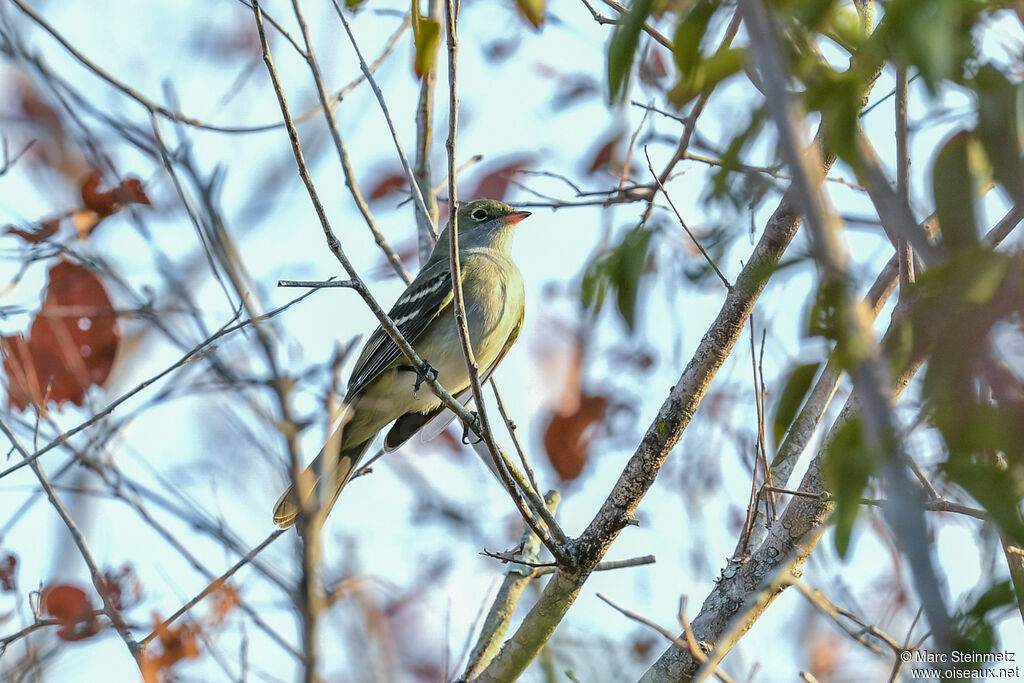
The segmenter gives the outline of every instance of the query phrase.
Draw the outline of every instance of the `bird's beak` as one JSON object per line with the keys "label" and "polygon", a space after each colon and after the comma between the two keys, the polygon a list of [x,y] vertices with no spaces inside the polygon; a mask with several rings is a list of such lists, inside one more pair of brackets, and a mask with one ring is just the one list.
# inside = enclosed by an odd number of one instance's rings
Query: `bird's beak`
{"label": "bird's beak", "polygon": [[518,211],[507,215],[502,218],[502,222],[507,224],[514,225],[531,215],[531,212],[525,211]]}

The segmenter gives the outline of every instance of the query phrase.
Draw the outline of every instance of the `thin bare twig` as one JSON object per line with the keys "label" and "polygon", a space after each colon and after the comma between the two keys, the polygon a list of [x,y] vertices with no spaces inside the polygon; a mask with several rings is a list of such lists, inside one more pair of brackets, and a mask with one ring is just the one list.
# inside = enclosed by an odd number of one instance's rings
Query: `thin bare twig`
{"label": "thin bare twig", "polygon": [[[652,554],[621,560],[617,560],[601,562],[596,565],[593,571],[597,572],[608,571],[652,564],[656,562],[656,557]],[[537,569],[533,572],[533,576],[536,577],[553,573],[557,569],[553,567],[542,567]]]}
{"label": "thin bare twig", "polygon": [[[673,42],[651,26],[649,23],[645,22],[643,26],[644,31],[661,45],[669,50],[673,50]],[[621,21],[600,14],[587,0],[581,0],[591,14],[594,20],[601,25],[618,25]],[[628,8],[618,3],[607,0],[603,0],[605,4],[614,9],[621,15],[627,12]]]}
{"label": "thin bare twig", "polygon": [[[536,563],[542,546],[537,536],[528,525],[522,533],[518,552],[513,564],[507,570],[504,578],[484,618],[478,637],[469,657],[463,678],[469,680],[475,677],[486,668],[497,652],[517,606],[527,585],[540,574],[541,569],[529,569]],[[553,516],[560,501],[560,495],[552,490],[544,498],[547,509]]]}
{"label": "thin bare twig", "polygon": [[[683,159],[686,154],[695,131],[697,119],[702,113],[710,98],[712,90],[709,90],[701,93],[692,106],[689,114],[684,121],[684,131],[679,143],[671,159],[658,177],[659,185],[667,183],[676,164]],[[741,21],[741,15],[740,11],[735,11],[719,45],[719,50],[726,48],[730,45],[738,31]],[[653,208],[653,196],[649,201],[644,216],[645,220],[649,216]],[[615,0],[603,0],[607,3],[613,2]]]}
{"label": "thin bare twig", "polygon": [[821,500],[831,500],[831,494],[827,491],[815,492],[789,489],[775,486],[764,486],[763,490],[777,493]]}
{"label": "thin bare twig", "polygon": [[[928,501],[924,504],[924,509],[931,511],[952,513],[959,514],[988,522],[991,518],[985,511],[960,504],[951,502],[944,499]],[[882,499],[862,499],[861,504],[884,508],[892,504],[890,500]]]}
{"label": "thin bare twig", "polygon": [[[884,651],[866,637],[870,636],[881,641],[887,646],[892,653],[898,655],[903,649],[899,642],[873,625],[867,623],[852,612],[835,604],[819,591],[812,588],[801,580],[792,577],[788,583],[795,588],[813,605],[829,617],[852,638],[873,652],[880,654]],[[857,628],[850,625],[848,621],[853,622]]]}
{"label": "thin bare twig", "polygon": [[417,210],[424,219],[430,223],[432,239],[437,240],[436,227],[432,222],[430,212],[426,205],[422,192],[400,141],[382,93],[367,65],[360,50],[348,20],[338,0],[332,0],[338,16],[341,20],[350,42],[357,56],[361,69],[377,99],[388,126],[399,157],[407,177]]}
{"label": "thin bare twig", "polygon": [[[909,188],[910,176],[909,131],[908,118],[908,88],[907,67],[900,65],[897,69],[895,94],[896,142],[897,193],[901,200],[909,206],[910,192]],[[915,281],[913,250],[906,238],[901,236],[897,243],[900,279],[900,296],[904,298],[904,290]]]}
{"label": "thin bare twig", "polygon": [[493,392],[500,415],[504,422],[529,482],[535,492],[539,493],[540,489],[536,480],[533,470],[528,461],[524,450],[519,440],[515,424],[509,417],[500,392],[496,383],[492,376],[489,381]]}
{"label": "thin bare twig", "polygon": [[[477,365],[468,328],[459,252],[456,149],[458,118],[457,67],[458,44],[457,31],[457,10],[453,0],[445,0],[445,11],[447,35],[449,90],[449,126],[446,147],[448,155],[449,249],[453,290],[453,308],[456,325],[466,363],[469,381],[477,413],[474,420],[494,462],[499,477],[525,520],[549,550],[560,566],[569,566],[569,560],[563,549],[564,539],[552,540],[551,535],[561,534],[542,500],[534,500],[528,486],[521,486],[522,497],[510,475],[513,468],[495,442],[489,422]],[[538,519],[543,519],[549,528],[546,534]]]}
{"label": "thin bare twig", "polygon": [[[195,118],[174,112],[165,106],[148,99],[132,87],[121,81],[87,57],[32,8],[21,0],[11,0],[15,5],[34,22],[53,37],[58,43],[82,65],[97,76],[144,107],[150,112],[189,126],[218,132],[233,133],[258,132],[273,128],[268,126],[242,127],[219,126],[203,122]],[[301,50],[291,37],[275,23],[276,26],[301,54]]]}
{"label": "thin bare twig", "polygon": [[[678,648],[690,651],[692,656],[698,659],[706,656],[697,643],[691,637],[684,641],[675,636],[672,632],[649,619],[616,604],[600,593],[596,593],[597,597],[617,611],[629,618],[653,629],[673,643]],[[733,679],[716,667],[713,673],[724,683],[732,683]]]}
{"label": "thin bare twig", "polygon": [[[28,464],[35,474],[52,505],[63,522],[88,569],[93,585],[103,604],[103,610],[124,642],[135,661],[141,667],[142,649],[130,631],[127,623],[118,605],[114,602],[108,581],[95,558],[82,531],[61,500],[38,461],[32,459]],[[31,459],[29,453],[5,421],[0,418],[0,428],[15,450],[26,460]]]}
{"label": "thin bare twig", "polygon": [[329,279],[324,281],[290,280],[278,280],[277,287],[294,287],[319,289],[322,288],[358,288],[358,281],[350,279],[346,280],[339,280]]}
{"label": "thin bare twig", "polygon": [[[421,76],[419,96],[416,112],[416,152],[414,166],[415,176],[420,188],[433,188],[430,154],[433,140],[434,96],[437,77],[436,66]],[[437,189],[432,189],[424,199],[429,214],[424,217],[420,211],[414,211],[417,223],[417,237],[421,262],[425,262],[434,246],[435,231],[433,227],[437,224],[438,218]],[[439,0],[428,0],[428,20],[438,21],[439,11]],[[412,11],[419,12],[418,2]]]}
{"label": "thin bare twig", "polygon": [[676,216],[681,226],[716,274],[727,290],[732,290],[732,285],[718,267],[710,255],[686,224],[680,213],[666,190],[661,180],[655,172],[645,144],[644,151],[649,171],[654,178],[658,188],[665,197]]}
{"label": "thin bare twig", "polygon": [[[303,55],[311,73],[328,127],[341,165],[346,184],[355,204],[378,246],[396,274],[408,285],[412,279],[401,260],[379,228],[357,182],[351,163],[347,147],[342,139],[340,128],[331,107],[310,35],[309,28],[297,0],[293,0],[292,4],[294,13],[301,32],[305,48]],[[366,75],[370,73],[368,67],[364,72],[364,77],[373,77]]]}
{"label": "thin bare twig", "polygon": [[284,311],[313,293],[309,292],[263,315],[245,320],[236,324],[231,324],[241,313],[240,309],[231,320],[209,337],[199,343],[187,352],[176,362],[112,401],[105,407],[78,425],[64,432],[27,458],[11,466],[0,472],[0,479],[29,464],[47,452],[67,441],[71,437],[77,434],[108,416],[123,403],[179,368],[204,356],[213,342],[233,332],[244,328],[259,320],[267,320]]}
{"label": "thin bare twig", "polygon": [[[61,620],[50,618],[36,618],[32,623],[9,635],[0,637],[0,656],[2,656],[10,645],[40,629],[52,626],[61,626],[67,624],[66,620]],[[95,610],[92,615],[93,619],[100,616],[106,616],[104,610]]]}
{"label": "thin bare twig", "polygon": [[172,623],[190,610],[204,598],[224,586],[229,578],[246,565],[286,531],[278,528],[230,568],[210,583],[195,596],[184,604],[175,612],[162,622],[161,626],[153,631],[138,643],[144,649],[152,639],[157,636],[160,630],[165,629]]}
{"label": "thin bare twig", "polygon": [[[753,314],[749,317],[751,363],[755,396],[755,410],[757,422],[757,433],[751,478],[751,491],[746,514],[746,519],[739,547],[741,556],[746,557],[748,553],[749,543],[757,515],[758,506],[762,493],[768,493],[768,508],[774,510],[774,496],[771,490],[772,479],[767,457],[765,438],[765,388],[763,376],[763,354],[766,335],[766,329],[762,330],[760,365],[755,349],[755,318]],[[758,490],[757,477],[759,463],[764,475],[764,485]]]}
{"label": "thin bare twig", "polygon": [[[777,179],[791,181],[793,176],[781,171],[776,167],[758,166],[747,164],[737,164],[731,168],[748,172],[759,173]],[[682,159],[722,168],[727,166],[722,160],[686,151]],[[864,186],[840,177],[827,176],[825,182],[841,185],[859,192],[866,192]]]}
{"label": "thin bare twig", "polygon": [[0,176],[5,175],[20,158],[35,144],[36,140],[31,140],[27,143],[12,157],[9,154],[9,144],[6,136],[0,136],[0,147],[2,147],[2,164],[0,164]]}

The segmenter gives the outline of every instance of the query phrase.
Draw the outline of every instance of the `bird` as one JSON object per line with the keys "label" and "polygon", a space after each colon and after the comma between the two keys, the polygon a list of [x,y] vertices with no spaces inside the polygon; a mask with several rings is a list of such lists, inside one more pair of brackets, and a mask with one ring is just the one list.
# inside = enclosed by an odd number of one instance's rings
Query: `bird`
{"label": "bird", "polygon": [[[417,392],[425,374],[433,376],[453,395],[465,403],[469,399],[470,379],[454,315],[449,232],[447,225],[441,232],[426,262],[389,311],[389,317],[426,365],[416,369],[380,325],[367,340],[353,368],[347,387],[341,422],[318,455],[299,477],[298,484],[303,500],[321,500],[324,519],[380,431],[393,422],[384,440],[384,452],[394,451],[429,423],[448,425],[442,402],[431,391]],[[488,378],[518,338],[523,323],[525,299],[522,274],[510,256],[514,227],[531,214],[494,199],[481,199],[462,204],[457,213],[460,269],[468,331],[482,381]],[[280,496],[273,513],[274,523],[284,530],[294,525],[301,506],[293,484]]]}

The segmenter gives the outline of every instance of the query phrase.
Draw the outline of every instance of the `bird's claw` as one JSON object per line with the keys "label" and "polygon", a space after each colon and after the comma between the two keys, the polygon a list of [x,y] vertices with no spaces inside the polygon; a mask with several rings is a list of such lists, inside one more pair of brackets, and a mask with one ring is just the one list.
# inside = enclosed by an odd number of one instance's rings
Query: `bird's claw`
{"label": "bird's claw", "polygon": [[427,361],[423,361],[418,370],[418,375],[413,388],[413,396],[414,400],[418,400],[418,392],[422,384],[429,379],[432,381],[437,379],[438,375],[438,371],[430,365]]}
{"label": "bird's claw", "polygon": [[480,421],[478,413],[475,411],[470,411],[472,418],[472,422],[464,424],[464,431],[462,437],[462,443],[466,445],[474,445],[480,443],[483,439],[483,437],[477,437],[475,441],[473,440],[474,432],[480,430]]}

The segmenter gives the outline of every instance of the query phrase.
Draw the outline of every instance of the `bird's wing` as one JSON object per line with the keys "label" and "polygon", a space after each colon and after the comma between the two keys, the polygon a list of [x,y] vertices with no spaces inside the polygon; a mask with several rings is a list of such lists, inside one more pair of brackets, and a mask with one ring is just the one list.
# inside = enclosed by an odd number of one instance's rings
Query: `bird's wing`
{"label": "bird's wing", "polygon": [[[449,410],[445,409],[433,417],[419,430],[420,440],[426,442],[440,435],[457,416]],[[520,317],[501,350],[491,365],[484,369],[480,376],[481,387],[486,382],[503,359],[520,334],[524,316],[520,312]],[[472,388],[468,388],[454,397],[465,406],[472,400]]]}
{"label": "bird's wing", "polygon": [[[428,325],[453,299],[451,276],[448,261],[443,261],[423,269],[394,304],[388,315],[406,340],[412,344]],[[369,338],[353,370],[349,383],[347,400],[358,394],[383,371],[402,355],[400,349],[382,327],[378,327]]]}

